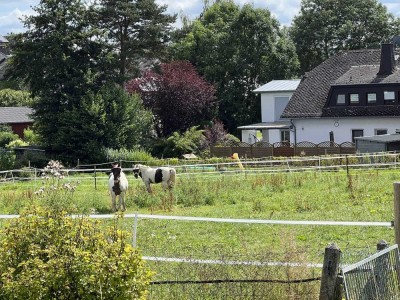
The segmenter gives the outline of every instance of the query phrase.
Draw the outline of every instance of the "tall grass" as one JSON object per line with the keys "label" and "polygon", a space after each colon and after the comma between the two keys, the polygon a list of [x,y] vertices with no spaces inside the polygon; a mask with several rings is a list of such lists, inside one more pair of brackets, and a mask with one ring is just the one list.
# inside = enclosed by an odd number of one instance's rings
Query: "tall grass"
{"label": "tall grass", "polygon": [[[163,205],[168,194],[163,192],[158,184],[153,186],[154,194],[148,194],[141,180],[134,179],[128,172],[130,186],[126,199],[128,212],[227,218],[239,218],[295,220],[372,221],[390,222],[393,218],[393,184],[400,176],[396,169],[352,171],[349,177],[345,171],[264,174],[254,173],[221,174],[210,176],[178,173],[177,183],[173,193],[173,206],[167,208]],[[251,261],[277,261],[322,263],[324,248],[331,242],[336,242],[345,254],[373,252],[377,242],[383,239],[392,244],[394,240],[394,232],[392,228],[378,227],[325,226],[306,226],[220,223],[144,219],[138,221],[137,234],[137,245],[145,256]],[[151,287],[151,299],[232,299],[241,294],[246,299],[317,299],[319,281],[311,283],[297,284],[278,284],[268,283],[244,284],[160,285]],[[197,264],[158,262],[150,262],[157,273],[155,280],[243,278],[266,279],[295,279],[313,277],[319,274],[320,270],[304,268],[274,269],[266,267],[227,267]],[[63,179],[68,182],[80,181],[73,193],[72,201],[78,212],[110,213],[110,198],[108,194],[106,174],[97,174],[97,190],[94,186],[94,177],[90,174],[82,174]],[[20,209],[31,202],[43,201],[33,193],[41,186],[41,182],[25,182],[0,185],[0,213],[19,213]],[[133,219],[126,219],[121,226],[132,231]],[[271,297],[263,298],[266,294]]]}

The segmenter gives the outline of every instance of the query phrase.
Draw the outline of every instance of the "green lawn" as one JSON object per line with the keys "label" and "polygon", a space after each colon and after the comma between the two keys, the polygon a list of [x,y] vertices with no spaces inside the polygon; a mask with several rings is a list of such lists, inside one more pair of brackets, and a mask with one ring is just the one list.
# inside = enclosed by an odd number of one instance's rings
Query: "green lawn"
{"label": "green lawn", "polygon": [[[173,206],[165,209],[161,203],[168,201],[168,195],[162,192],[160,186],[154,186],[154,195],[147,194],[141,181],[128,174],[130,186],[126,199],[127,213],[132,213],[227,218],[293,220],[368,221],[389,222],[393,220],[393,182],[400,180],[400,174],[396,169],[372,170],[352,171],[349,178],[345,171],[331,172],[320,172],[261,174],[239,173],[227,175],[198,175],[178,174]],[[394,229],[386,227],[328,226],[292,225],[248,224],[139,219],[137,234],[137,245],[145,256],[250,261],[273,261],[322,263],[324,248],[333,241],[343,250],[343,263],[355,262],[375,251],[377,243],[382,239],[394,244]],[[301,274],[292,267],[289,273],[256,268],[250,269],[242,267],[217,272],[210,266],[201,265],[195,271],[181,264],[149,262],[157,271],[156,280],[172,280],[186,278],[191,274],[196,278],[223,276],[252,273],[255,277],[304,278],[320,275],[320,270],[304,269]],[[63,181],[79,182],[73,194],[64,191],[64,197],[70,197],[78,212],[111,213],[106,174],[97,173],[96,188],[93,175],[74,175]],[[44,200],[33,194],[43,185],[41,181],[28,181],[21,183],[0,184],[0,212],[6,214],[18,214],[21,207]],[[132,231],[133,219],[123,219],[120,226]],[[167,295],[175,295],[170,286]],[[166,287],[157,287],[160,291]]]}
{"label": "green lawn", "polygon": [[[137,212],[147,214],[153,214],[226,218],[294,220],[367,221],[389,222],[393,220],[393,182],[399,179],[398,170],[369,170],[353,172],[349,178],[344,171],[334,172],[281,173],[273,174],[239,174],[206,176],[179,174],[175,190],[173,207],[164,207],[163,203],[168,203],[169,199],[167,194],[162,192],[160,185],[154,185],[154,195],[147,194],[141,181],[128,174],[130,186],[126,199],[127,213]],[[194,249],[200,249],[204,239],[206,246],[220,248],[221,243],[230,248],[246,249],[251,252],[284,247],[287,240],[292,240],[301,248],[305,247],[320,252],[329,242],[337,242],[341,248],[364,247],[373,247],[382,238],[393,244],[394,239],[393,229],[380,227],[322,226],[298,225],[262,225],[153,220],[139,220],[138,241],[145,240],[143,250],[157,237],[162,240],[170,238],[167,232],[175,238],[174,247],[164,247],[163,251],[176,253],[174,248],[188,248],[182,245],[195,245]],[[96,189],[93,175],[76,175],[62,180],[66,182],[79,182],[72,196],[72,200],[79,212],[111,213],[106,174],[98,173],[96,180]],[[0,185],[0,212],[6,214],[18,214],[21,207],[42,200],[33,193],[42,186],[42,180],[19,183],[9,183]],[[130,227],[133,220],[126,220]],[[71,193],[65,190],[65,196]]]}

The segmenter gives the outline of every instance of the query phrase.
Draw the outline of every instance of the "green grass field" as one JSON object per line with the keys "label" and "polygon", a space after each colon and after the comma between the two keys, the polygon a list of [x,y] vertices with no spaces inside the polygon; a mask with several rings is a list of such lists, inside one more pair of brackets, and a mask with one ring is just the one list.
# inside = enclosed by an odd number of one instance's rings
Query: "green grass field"
{"label": "green grass field", "polygon": [[[212,176],[179,174],[173,196],[173,205],[168,207],[168,194],[162,192],[161,187],[154,185],[154,195],[147,194],[141,181],[128,174],[130,186],[126,199],[127,213],[134,213],[225,218],[328,221],[366,221],[389,222],[393,220],[393,182],[399,180],[400,174],[396,169],[372,170],[352,171],[348,177],[346,171],[262,174],[242,173]],[[298,225],[242,224],[168,220],[139,219],[137,233],[137,245],[145,256],[250,261],[275,261],[311,263],[322,263],[324,250],[328,244],[335,242],[343,252],[343,263],[354,262],[375,251],[377,243],[382,239],[394,244],[394,230],[388,227],[324,226]],[[291,268],[283,271],[257,267],[238,267],[216,272],[211,266],[193,269],[177,263],[148,262],[158,271],[155,280],[173,280],[186,278],[206,278],[229,275],[239,277],[252,275],[258,278],[270,277],[291,279],[313,277],[321,274],[319,269]],[[93,213],[111,213],[106,174],[97,173],[96,182],[92,174],[74,175],[62,181],[78,183],[74,192],[64,191],[62,199],[67,198],[72,202],[78,212]],[[23,206],[44,201],[34,193],[42,186],[42,180],[0,184],[0,214],[18,214]],[[318,284],[304,284],[297,292],[289,291],[298,295],[307,291],[314,296],[300,299],[314,299]],[[160,287],[155,290],[163,290],[163,299],[175,298],[174,287]],[[123,219],[120,225],[131,232],[134,219]],[[213,290],[208,299],[218,299]],[[283,293],[281,288],[275,295]],[[289,299],[276,297],[270,299]],[[156,293],[154,299],[161,295]],[[54,198],[53,203],[60,198]]]}

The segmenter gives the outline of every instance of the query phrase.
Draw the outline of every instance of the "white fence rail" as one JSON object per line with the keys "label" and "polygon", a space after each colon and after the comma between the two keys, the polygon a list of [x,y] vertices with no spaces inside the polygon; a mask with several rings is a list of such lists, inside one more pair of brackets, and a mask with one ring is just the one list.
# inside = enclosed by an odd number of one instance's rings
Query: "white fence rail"
{"label": "white fence rail", "polygon": [[[238,161],[227,162],[223,163],[206,163],[175,165],[170,165],[177,169],[177,176],[188,176],[192,175],[201,176],[240,174],[253,175],[263,173],[318,171],[332,172],[344,169],[348,172],[351,170],[358,170],[371,168],[378,169],[398,168],[399,160],[399,153],[375,153],[373,154],[310,157],[299,157],[284,159],[244,160],[240,161],[245,170],[240,170],[238,166]],[[94,165],[87,165],[64,170],[67,175],[88,173],[93,174],[92,178],[88,176],[74,176],[74,179],[81,180],[105,180],[109,177],[105,176],[110,170],[110,168],[104,168],[105,165],[110,166],[110,162]],[[21,180],[39,180],[44,169],[30,168],[12,170],[0,171],[0,183],[13,182]],[[124,171],[132,171],[132,165],[136,162],[130,161],[121,161]]]}
{"label": "white fence rail", "polygon": [[[361,227],[369,226],[388,227],[392,227],[392,222],[376,222],[360,221],[356,222],[350,221],[317,221],[295,220],[276,220],[254,219],[244,219],[222,218],[197,217],[183,216],[154,215],[144,214],[123,214],[123,218],[148,219],[170,220],[189,221],[211,222],[226,223],[233,223],[256,224],[288,225],[301,225],[324,226],[363,226]],[[90,218],[97,219],[112,219],[117,216],[113,214],[92,214],[87,216]],[[9,219],[18,218],[20,215],[0,215],[0,219]],[[72,215],[73,218],[78,218],[83,217],[83,215]]]}
{"label": "white fence rail", "polygon": [[[140,214],[134,213],[136,214],[124,214],[123,218],[134,218],[134,222],[132,230],[132,243],[135,247],[137,242],[138,220],[142,219],[175,220],[182,221],[211,222],[224,223],[261,224],[284,225],[301,225],[334,226],[375,226],[390,227],[392,226],[391,222],[358,222],[336,221],[313,221],[291,220],[275,220],[253,219],[210,218],[206,217],[173,216]],[[149,261],[170,262],[180,263],[205,264],[246,265],[253,266],[280,266],[297,267],[318,268],[322,268],[322,263],[305,263],[289,262],[241,261],[211,260],[188,258],[166,257],[144,256],[142,258]],[[113,214],[92,214],[86,216],[95,219],[112,219],[117,216]],[[19,218],[19,215],[0,215],[0,219],[8,219]],[[80,218],[84,215],[72,215],[71,218]]]}

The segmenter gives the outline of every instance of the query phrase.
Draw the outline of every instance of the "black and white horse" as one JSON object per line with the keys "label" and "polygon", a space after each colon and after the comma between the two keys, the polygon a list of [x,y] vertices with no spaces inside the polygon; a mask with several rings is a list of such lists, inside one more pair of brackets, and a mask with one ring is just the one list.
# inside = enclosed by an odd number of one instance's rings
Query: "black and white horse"
{"label": "black and white horse", "polygon": [[162,167],[154,168],[139,164],[133,166],[133,173],[136,178],[141,177],[145,185],[148,192],[152,194],[151,184],[156,183],[161,183],[164,191],[168,190],[171,191],[175,184],[176,172],[175,168],[167,167]]}
{"label": "black and white horse", "polygon": [[[125,212],[126,208],[124,198],[127,190],[128,188],[128,181],[126,176],[122,171],[121,167],[117,164],[113,164],[112,167],[108,185],[112,200],[112,209],[114,212],[120,209]],[[119,200],[118,207],[116,205],[116,197],[119,196]]]}

